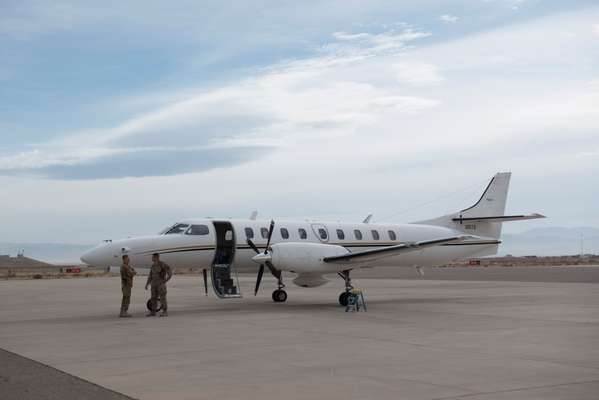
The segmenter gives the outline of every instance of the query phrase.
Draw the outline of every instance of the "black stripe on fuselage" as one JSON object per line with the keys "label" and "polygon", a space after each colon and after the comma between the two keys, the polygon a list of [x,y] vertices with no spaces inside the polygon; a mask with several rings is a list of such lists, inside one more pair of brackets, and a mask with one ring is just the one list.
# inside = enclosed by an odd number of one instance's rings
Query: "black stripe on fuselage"
{"label": "black stripe on fuselage", "polygon": [[[207,250],[214,251],[217,247],[208,245],[206,246],[193,246],[179,247],[164,249],[159,249],[135,253],[138,255],[148,255],[156,253],[163,254],[167,254],[188,252],[203,251]],[[387,243],[365,243],[353,244],[331,243],[325,243],[332,245],[338,245],[347,248],[381,247],[382,248],[402,244],[401,242],[389,244]],[[497,241],[452,243],[441,244],[441,246],[462,246],[485,245],[499,244],[502,242],[498,240]],[[236,246],[236,250],[252,249],[250,246],[240,245],[242,246]],[[260,250],[264,249],[264,247],[257,245],[258,249]],[[308,243],[315,243],[313,242],[305,242]]]}

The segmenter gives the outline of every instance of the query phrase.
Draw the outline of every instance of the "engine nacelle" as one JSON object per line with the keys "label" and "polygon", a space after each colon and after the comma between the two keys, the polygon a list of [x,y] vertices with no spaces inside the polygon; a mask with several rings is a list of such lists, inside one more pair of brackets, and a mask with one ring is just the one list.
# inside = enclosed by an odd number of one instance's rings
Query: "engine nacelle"
{"label": "engine nacelle", "polygon": [[340,271],[344,268],[339,264],[335,263],[325,263],[322,258],[347,254],[349,251],[341,246],[316,243],[303,243],[291,242],[289,243],[278,243],[272,246],[271,256],[273,265],[276,269],[298,273],[327,273]]}
{"label": "engine nacelle", "polygon": [[303,273],[298,275],[294,280],[293,278],[293,283],[298,286],[308,288],[318,287],[325,284],[330,281],[319,274],[307,273]]}

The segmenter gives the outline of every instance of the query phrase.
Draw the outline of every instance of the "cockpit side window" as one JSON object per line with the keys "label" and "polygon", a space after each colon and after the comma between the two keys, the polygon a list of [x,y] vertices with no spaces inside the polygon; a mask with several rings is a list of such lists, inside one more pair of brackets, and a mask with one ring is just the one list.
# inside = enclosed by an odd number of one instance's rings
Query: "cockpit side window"
{"label": "cockpit side window", "polygon": [[182,234],[189,226],[189,224],[177,223],[179,224],[176,224],[171,228],[167,231],[165,233],[166,235],[171,234]]}
{"label": "cockpit side window", "polygon": [[187,235],[207,235],[209,234],[209,230],[208,226],[204,225],[191,225],[187,231],[186,232]]}

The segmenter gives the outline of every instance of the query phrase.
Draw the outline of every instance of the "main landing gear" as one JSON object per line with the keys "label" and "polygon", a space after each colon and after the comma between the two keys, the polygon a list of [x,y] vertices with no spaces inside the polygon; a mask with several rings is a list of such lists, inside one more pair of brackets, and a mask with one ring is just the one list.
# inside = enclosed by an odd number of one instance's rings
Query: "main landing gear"
{"label": "main landing gear", "polygon": [[340,294],[339,297],[339,304],[345,308],[348,304],[349,300],[349,296],[351,296],[351,292],[354,288],[351,283],[350,272],[350,270],[346,270],[337,274],[340,276],[343,280],[344,278],[345,286],[345,291]]}
{"label": "main landing gear", "polygon": [[285,286],[282,281],[282,275],[281,271],[277,271],[276,275],[273,273],[277,279],[278,290],[273,291],[272,296],[272,300],[275,302],[285,302],[287,299],[287,293],[283,289]]}

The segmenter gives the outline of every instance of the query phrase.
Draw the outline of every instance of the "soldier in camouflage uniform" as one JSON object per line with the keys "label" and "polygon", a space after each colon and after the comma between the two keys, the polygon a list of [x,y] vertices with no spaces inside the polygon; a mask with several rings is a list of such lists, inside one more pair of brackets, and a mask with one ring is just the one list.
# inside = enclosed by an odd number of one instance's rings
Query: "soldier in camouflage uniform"
{"label": "soldier in camouflage uniform", "polygon": [[130,302],[132,285],[133,285],[133,278],[136,274],[135,270],[130,264],[129,256],[125,254],[122,257],[122,264],[120,269],[122,288],[122,301],[121,306],[120,317],[132,317],[128,312]]}
{"label": "soldier in camouflage uniform", "polygon": [[151,301],[152,309],[146,316],[156,316],[156,309],[157,301],[159,300],[162,307],[162,312],[159,316],[168,316],[167,309],[167,294],[166,283],[172,278],[172,271],[169,265],[159,260],[159,254],[155,253],[152,257],[153,264],[152,265],[145,288],[147,290],[151,284]]}

